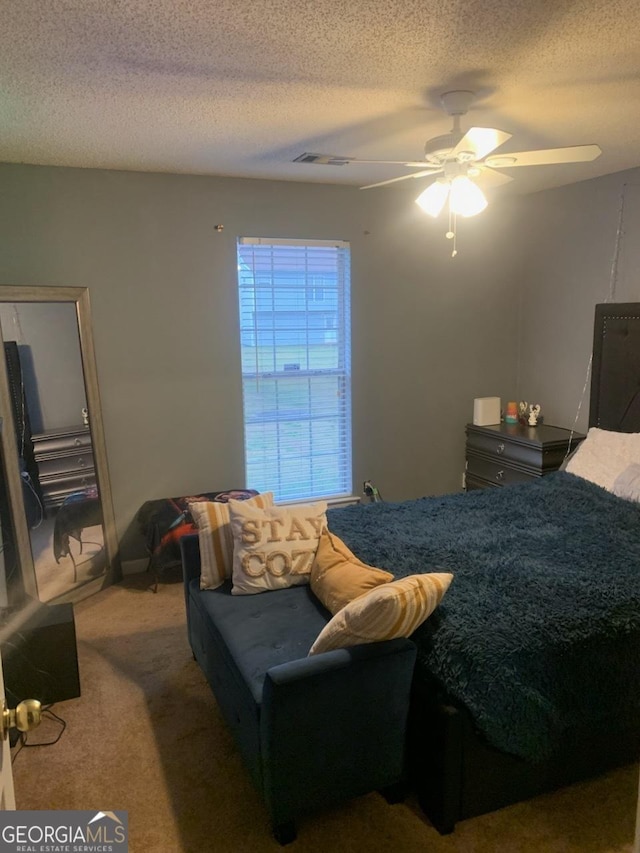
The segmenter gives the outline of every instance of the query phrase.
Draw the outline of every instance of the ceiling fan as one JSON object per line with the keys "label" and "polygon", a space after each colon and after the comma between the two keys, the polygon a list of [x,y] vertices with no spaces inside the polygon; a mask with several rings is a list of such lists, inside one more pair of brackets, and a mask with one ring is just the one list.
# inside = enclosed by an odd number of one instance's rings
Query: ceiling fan
{"label": "ceiling fan", "polygon": [[370,160],[351,157],[305,152],[293,161],[332,166],[384,164],[401,166],[414,170],[409,174],[366,185],[363,190],[417,178],[432,177],[436,179],[415,200],[428,214],[437,218],[448,200],[450,224],[447,238],[453,238],[455,256],[455,219],[457,215],[472,216],[482,211],[488,204],[480,185],[491,188],[512,181],[513,177],[498,170],[507,168],[585,162],[595,160],[602,152],[598,145],[592,144],[517,152],[496,155],[491,153],[511,138],[512,134],[495,128],[473,127],[463,133],[460,127],[460,118],[467,113],[475,98],[475,93],[465,90],[455,90],[440,95],[444,111],[453,118],[453,126],[450,132],[426,141],[424,160]]}

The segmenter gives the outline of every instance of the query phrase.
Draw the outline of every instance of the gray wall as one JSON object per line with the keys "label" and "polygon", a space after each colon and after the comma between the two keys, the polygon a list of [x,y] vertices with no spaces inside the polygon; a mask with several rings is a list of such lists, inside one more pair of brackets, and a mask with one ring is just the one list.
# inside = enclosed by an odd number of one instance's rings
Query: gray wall
{"label": "gray wall", "polygon": [[595,304],[606,301],[625,302],[640,301],[640,244],[636,237],[640,230],[640,168],[603,177],[528,197],[524,226],[529,235],[530,246],[526,254],[520,315],[520,364],[518,390],[518,399],[540,402],[547,422],[584,431],[588,428],[589,384],[583,395],[592,346]]}
{"label": "gray wall", "polygon": [[444,222],[430,220],[412,203],[417,189],[384,188],[367,192],[340,186],[25,166],[0,164],[0,283],[19,285],[66,285],[90,287],[97,362],[115,513],[120,536],[127,530],[139,506],[147,499],[237,486],[243,483],[242,412],[235,267],[235,240],[238,235],[346,239],[352,243],[353,491],[360,493],[363,479],[371,478],[388,501],[460,489],[464,452],[464,424],[471,419],[474,396],[512,396],[517,382],[517,319],[521,230],[515,209],[495,203],[481,217],[460,223],[459,257],[452,261]]}

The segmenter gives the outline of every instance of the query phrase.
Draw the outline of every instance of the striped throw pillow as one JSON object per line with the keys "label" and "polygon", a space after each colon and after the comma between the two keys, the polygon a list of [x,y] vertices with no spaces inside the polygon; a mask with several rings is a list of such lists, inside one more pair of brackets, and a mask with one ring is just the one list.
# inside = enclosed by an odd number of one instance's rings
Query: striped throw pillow
{"label": "striped throw pillow", "polygon": [[[191,513],[198,529],[201,565],[200,589],[215,589],[232,576],[233,552],[233,536],[230,523],[229,504],[211,501],[202,502],[198,501],[190,504]],[[263,509],[273,505],[273,493],[267,492],[248,499],[244,503]]]}
{"label": "striped throw pillow", "polygon": [[452,573],[429,573],[409,576],[377,587],[357,597],[343,608],[328,622],[315,641],[309,653],[313,655],[339,648],[402,637],[409,637],[421,623],[427,619],[440,603],[453,578]]}

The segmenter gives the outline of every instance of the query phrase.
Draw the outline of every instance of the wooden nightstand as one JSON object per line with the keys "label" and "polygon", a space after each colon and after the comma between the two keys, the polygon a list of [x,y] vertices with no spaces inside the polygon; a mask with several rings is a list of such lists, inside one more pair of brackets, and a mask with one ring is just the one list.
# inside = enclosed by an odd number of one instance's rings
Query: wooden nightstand
{"label": "wooden nightstand", "polygon": [[572,435],[570,430],[544,424],[533,427],[517,424],[500,423],[488,426],[467,425],[465,484],[466,490],[505,485],[533,480],[557,470],[569,451],[576,448],[585,436],[575,431]]}

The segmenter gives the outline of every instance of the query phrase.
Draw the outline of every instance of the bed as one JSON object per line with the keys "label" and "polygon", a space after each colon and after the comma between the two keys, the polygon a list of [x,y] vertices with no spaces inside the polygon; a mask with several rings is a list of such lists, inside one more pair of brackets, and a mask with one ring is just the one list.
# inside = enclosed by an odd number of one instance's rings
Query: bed
{"label": "bed", "polygon": [[[571,466],[535,482],[394,504],[379,503],[329,510],[328,525],[365,562],[389,569],[397,576],[440,569],[453,571],[455,580],[438,610],[413,636],[418,648],[409,733],[410,775],[421,805],[439,832],[451,832],[458,822],[638,759],[640,742],[640,503],[619,497],[569,471]],[[589,426],[618,433],[640,432],[640,304],[597,305],[596,309]]]}

